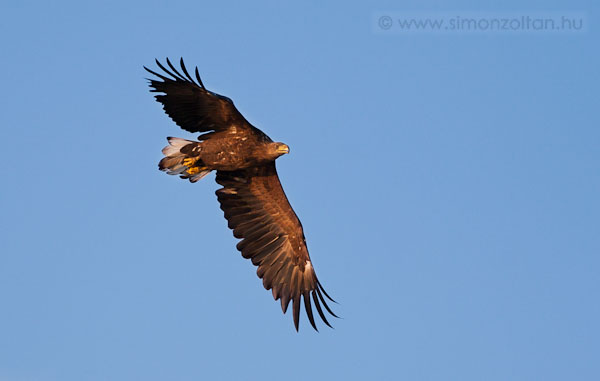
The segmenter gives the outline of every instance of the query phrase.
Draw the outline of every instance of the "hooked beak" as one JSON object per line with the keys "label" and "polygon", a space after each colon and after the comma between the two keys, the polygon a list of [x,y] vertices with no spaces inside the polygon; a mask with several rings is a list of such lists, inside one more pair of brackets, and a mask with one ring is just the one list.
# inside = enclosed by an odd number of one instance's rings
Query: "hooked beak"
{"label": "hooked beak", "polygon": [[280,154],[288,154],[290,152],[289,147],[285,144],[281,144],[283,145],[278,146],[276,152]]}

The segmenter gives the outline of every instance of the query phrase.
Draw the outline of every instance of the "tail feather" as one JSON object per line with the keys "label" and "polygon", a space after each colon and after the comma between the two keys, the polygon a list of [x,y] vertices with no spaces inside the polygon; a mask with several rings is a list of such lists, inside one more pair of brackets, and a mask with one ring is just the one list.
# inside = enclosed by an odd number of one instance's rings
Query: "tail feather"
{"label": "tail feather", "polygon": [[210,170],[204,170],[190,177],[189,178],[190,182],[194,183],[198,181],[204,177],[212,171]]}
{"label": "tail feather", "polygon": [[212,171],[206,167],[202,162],[200,155],[201,151],[201,147],[199,142],[173,137],[167,137],[169,144],[163,148],[162,152],[165,156],[159,163],[159,169],[170,175],[179,175],[181,178],[188,179],[192,182],[196,182]]}
{"label": "tail feather", "polygon": [[194,144],[196,142],[180,138],[168,137],[167,139],[169,144],[162,149],[162,153],[166,156],[171,156],[179,154],[181,149],[189,144]]}

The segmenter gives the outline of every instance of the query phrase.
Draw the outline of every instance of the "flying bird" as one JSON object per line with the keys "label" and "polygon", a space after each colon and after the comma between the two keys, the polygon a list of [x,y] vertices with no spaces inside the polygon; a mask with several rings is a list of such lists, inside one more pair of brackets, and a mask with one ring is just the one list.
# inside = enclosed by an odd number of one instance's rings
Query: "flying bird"
{"label": "flying bird", "polygon": [[194,183],[212,171],[216,171],[216,182],[222,186],[215,193],[235,238],[241,239],[236,247],[245,259],[250,259],[257,268],[257,276],[262,279],[265,289],[271,290],[275,300],[279,300],[284,315],[291,301],[293,308],[293,322],[298,332],[302,300],[310,324],[317,331],[312,307],[313,303],[320,317],[327,326],[332,327],[326,318],[323,308],[332,316],[337,317],[328,306],[325,298],[335,302],[324,290],[316,275],[308,252],[302,225],[286,197],[276,170],[275,159],[290,152],[286,144],[272,141],[267,135],[247,121],[236,108],[231,99],[208,90],[203,84],[196,66],[194,79],[188,72],[181,58],[180,71],[167,59],[168,68],[155,60],[162,73],[143,67],[157,78],[148,79],[152,92],[158,93],[155,97],[169,117],[181,128],[192,133],[202,133],[196,141],[168,136],[168,144],[162,151],[165,156],[159,163],[159,169],[171,175],[177,175]]}

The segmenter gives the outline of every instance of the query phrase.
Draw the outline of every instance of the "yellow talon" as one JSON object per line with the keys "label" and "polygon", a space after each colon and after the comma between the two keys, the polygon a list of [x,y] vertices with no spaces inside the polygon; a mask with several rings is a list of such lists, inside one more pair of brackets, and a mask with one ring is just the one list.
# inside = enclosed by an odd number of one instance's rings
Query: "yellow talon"
{"label": "yellow talon", "polygon": [[186,172],[188,173],[186,174],[193,175],[199,173],[206,170],[209,167],[201,167],[195,166],[188,168]]}
{"label": "yellow talon", "polygon": [[187,167],[193,167],[194,165],[198,160],[197,158],[185,158],[183,161],[183,165],[185,165]]}
{"label": "yellow talon", "polygon": [[199,168],[201,167],[192,167],[187,170],[187,172],[188,174],[193,175],[199,173],[201,169]]}

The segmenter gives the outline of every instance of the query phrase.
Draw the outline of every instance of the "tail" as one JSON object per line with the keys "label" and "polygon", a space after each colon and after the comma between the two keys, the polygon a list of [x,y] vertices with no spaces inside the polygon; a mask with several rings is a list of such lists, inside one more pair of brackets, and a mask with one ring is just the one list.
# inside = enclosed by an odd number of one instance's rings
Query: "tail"
{"label": "tail", "polygon": [[169,144],[163,148],[162,152],[165,156],[159,163],[159,169],[170,175],[178,175],[184,179],[189,179],[192,183],[196,182],[212,171],[205,166],[200,157],[201,146],[199,142],[191,141],[179,138],[171,137],[167,137]]}

